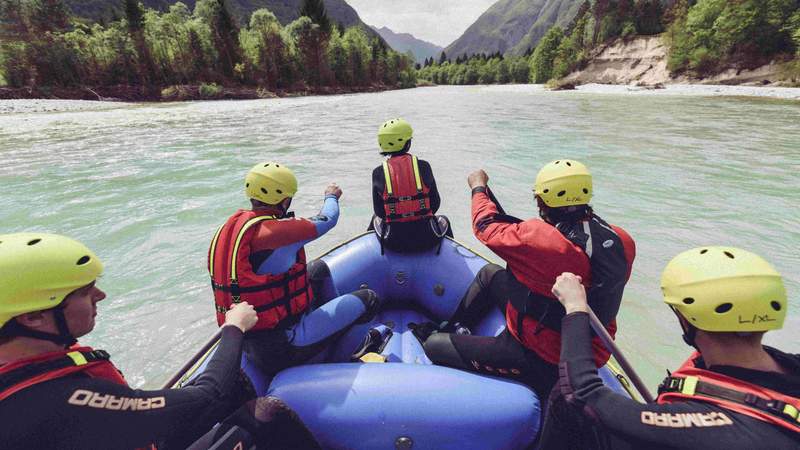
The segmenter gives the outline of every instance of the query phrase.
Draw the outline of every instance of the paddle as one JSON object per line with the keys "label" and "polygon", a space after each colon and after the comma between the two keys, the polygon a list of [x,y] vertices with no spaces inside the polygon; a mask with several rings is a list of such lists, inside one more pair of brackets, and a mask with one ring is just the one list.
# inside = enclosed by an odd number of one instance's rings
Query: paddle
{"label": "paddle", "polygon": [[[654,398],[644,383],[635,371],[622,352],[589,305],[587,305],[591,326],[594,331],[603,342],[606,347],[612,353],[622,369],[642,396],[646,403],[654,402]],[[507,215],[505,211],[494,195],[491,190],[487,187],[487,195],[496,206],[501,215]]]}
{"label": "paddle", "polygon": [[162,389],[170,389],[183,377],[185,373],[189,371],[197,362],[201,358],[218,342],[221,336],[222,329],[220,328],[177,372],[162,386]]}

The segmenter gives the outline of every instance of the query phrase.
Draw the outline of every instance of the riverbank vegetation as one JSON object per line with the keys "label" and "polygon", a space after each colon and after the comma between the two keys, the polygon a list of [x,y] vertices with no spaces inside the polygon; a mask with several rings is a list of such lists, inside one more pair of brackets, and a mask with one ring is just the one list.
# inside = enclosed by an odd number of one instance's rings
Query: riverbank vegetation
{"label": "riverbank vegetation", "polygon": [[[783,62],[787,79],[795,78],[800,82],[800,0],[679,0],[665,3],[660,0],[596,0],[584,2],[575,18],[567,28],[553,26],[527,55],[508,60],[498,53],[489,57],[482,55],[460,55],[454,62],[444,56],[437,61],[430,60],[417,72],[420,79],[439,84],[484,84],[518,82],[543,83],[552,82],[586,66],[597,49],[616,40],[662,33],[669,48],[668,67],[673,75],[683,74],[700,78],[728,69],[751,69],[775,60]],[[518,77],[506,76],[513,62]],[[519,79],[525,71],[528,77]]]}
{"label": "riverbank vegetation", "polygon": [[268,9],[254,11],[246,26],[239,26],[224,0],[198,0],[193,10],[183,3],[174,3],[164,12],[144,8],[135,0],[125,0],[125,17],[106,23],[93,23],[71,15],[62,0],[5,0],[0,3],[0,74],[9,87],[43,91],[60,89],[68,93],[80,88],[143,97],[138,99],[180,98],[193,97],[195,92],[203,98],[216,98],[225,92],[246,90],[263,97],[272,93],[311,92],[345,92],[353,90],[411,87],[416,84],[416,76],[411,59],[390,49],[381,39],[369,35],[359,27],[344,28],[328,21],[322,0],[305,0],[299,18],[284,27]]}

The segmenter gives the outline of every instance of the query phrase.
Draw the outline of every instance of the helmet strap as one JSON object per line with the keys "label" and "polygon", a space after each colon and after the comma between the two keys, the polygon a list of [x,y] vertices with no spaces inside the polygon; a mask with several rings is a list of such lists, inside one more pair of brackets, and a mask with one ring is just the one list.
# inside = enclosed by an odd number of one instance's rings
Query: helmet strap
{"label": "helmet strap", "polygon": [[699,351],[699,349],[696,344],[696,340],[697,328],[693,325],[687,320],[673,307],[671,307],[678,318],[681,327],[683,332],[682,334],[682,338],[685,343],[690,346],[693,347]]}
{"label": "helmet strap", "polygon": [[63,303],[52,309],[59,332],[58,334],[45,332],[31,329],[20,324],[17,320],[13,319],[6,324],[3,328],[3,337],[29,337],[53,342],[66,348],[75,344],[77,340],[70,332],[63,311]]}

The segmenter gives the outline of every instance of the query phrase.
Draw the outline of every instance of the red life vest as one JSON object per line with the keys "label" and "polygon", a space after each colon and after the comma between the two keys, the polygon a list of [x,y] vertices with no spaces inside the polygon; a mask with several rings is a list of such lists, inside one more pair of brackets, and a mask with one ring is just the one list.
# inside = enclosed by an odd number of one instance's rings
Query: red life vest
{"label": "red life vest", "polygon": [[425,217],[434,216],[430,206],[429,187],[422,181],[416,156],[405,154],[398,156],[394,156],[383,162],[385,185],[383,200],[386,223],[401,222],[410,222],[420,220]]}
{"label": "red life vest", "polygon": [[695,367],[695,361],[701,356],[696,351],[679,369],[666,378],[660,387],[657,403],[661,404],[684,401],[698,401],[705,402],[785,428],[795,432],[800,432],[800,399],[788,396],[772,390],[712,371]]}
{"label": "red life vest", "polygon": [[110,362],[108,354],[102,350],[94,350],[89,347],[82,347],[74,346],[69,349],[45,354],[13,362],[0,367],[0,401],[22,390],[40,383],[80,372],[95,378],[105,379],[122,385],[127,386],[125,379],[117,368]]}
{"label": "red life vest", "polygon": [[310,303],[312,296],[306,273],[306,256],[303,248],[298,251],[295,263],[285,273],[257,275],[250,260],[252,250],[250,243],[257,225],[264,221],[276,219],[276,217],[248,210],[240,210],[230,218],[215,234],[208,253],[208,268],[211,276],[218,322],[220,326],[225,323],[225,314],[233,304],[246,301],[254,307],[258,315],[258,321],[253,330],[272,329],[287,321],[295,320],[306,311]]}
{"label": "red life vest", "polygon": [[[623,290],[628,276],[629,264],[624,245],[618,233],[598,216],[592,216],[590,220],[583,221],[567,225],[562,223],[555,225],[563,237],[582,249],[589,258],[591,273],[591,284],[587,290],[588,303],[601,319],[608,317],[606,329],[613,338],[617,330],[616,322],[613,318],[618,310],[621,302]],[[527,298],[513,298],[507,303],[506,310],[507,327],[512,335],[524,346],[551,364],[558,364],[560,358],[561,322],[566,312],[563,307],[548,291],[547,295],[531,290]],[[609,359],[611,354],[597,335],[591,340],[596,367],[602,367]]]}

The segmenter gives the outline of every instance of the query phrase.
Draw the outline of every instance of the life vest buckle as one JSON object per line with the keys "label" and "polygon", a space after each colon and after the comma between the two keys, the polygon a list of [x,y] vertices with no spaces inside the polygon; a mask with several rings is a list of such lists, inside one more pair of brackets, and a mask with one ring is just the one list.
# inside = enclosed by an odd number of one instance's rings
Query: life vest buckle
{"label": "life vest buckle", "polygon": [[110,357],[109,353],[103,350],[97,349],[99,350],[94,350],[90,352],[90,354],[94,359],[99,360],[106,360],[110,359]]}
{"label": "life vest buckle", "polygon": [[659,388],[659,392],[680,392],[682,391],[685,378],[667,377]]}

